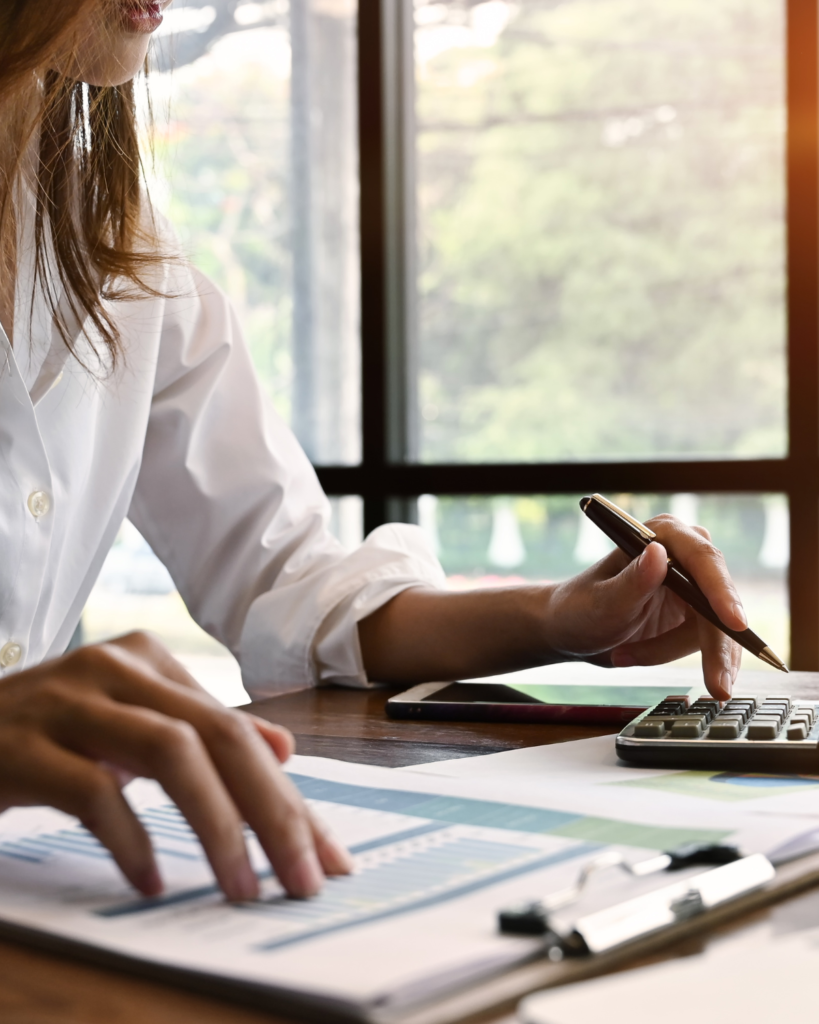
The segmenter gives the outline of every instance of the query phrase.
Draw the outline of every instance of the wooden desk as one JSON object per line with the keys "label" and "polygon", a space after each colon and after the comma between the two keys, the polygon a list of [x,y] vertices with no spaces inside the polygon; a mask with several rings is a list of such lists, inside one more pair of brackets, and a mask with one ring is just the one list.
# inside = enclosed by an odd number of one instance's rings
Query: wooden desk
{"label": "wooden desk", "polygon": [[[352,691],[327,689],[296,692],[255,704],[254,712],[288,727],[296,737],[300,753],[393,767],[602,735],[613,730],[578,727],[394,722],[385,717],[383,707],[392,690]],[[291,1024],[291,1019],[188,992],[178,988],[0,941],[0,1020],[5,1024],[283,1024]],[[717,930],[713,935],[662,950],[654,959],[697,952],[710,942],[726,941],[769,919],[786,929],[801,919],[819,920],[819,889],[787,901]],[[758,693],[787,693],[819,699],[819,674],[763,675],[764,684],[748,673],[743,688]],[[513,1024],[512,1005],[501,1012],[480,1013],[469,1017],[470,1024]]]}

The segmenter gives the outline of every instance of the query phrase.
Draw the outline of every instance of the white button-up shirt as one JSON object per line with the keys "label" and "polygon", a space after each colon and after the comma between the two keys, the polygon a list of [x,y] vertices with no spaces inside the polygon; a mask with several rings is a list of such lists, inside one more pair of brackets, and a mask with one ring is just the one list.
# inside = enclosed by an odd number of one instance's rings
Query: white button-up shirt
{"label": "white button-up shirt", "polygon": [[358,549],[348,555],[328,530],[329,505],[307,459],[291,432],[268,404],[258,384],[235,315],[223,294],[201,274],[171,260],[155,283],[166,297],[107,303],[122,332],[123,359],[114,371],[95,357],[84,325],[75,325],[76,350],[91,372],[70,356],[53,323],[40,288],[33,289],[31,234],[21,233],[13,348],[0,328],[0,644],[13,644],[20,657],[0,672],[17,671],[64,652],[107,553],[125,516],[129,516],[167,567],[194,619],[238,657],[247,690],[256,698],[285,687],[326,681],[367,685],[355,624],[408,586],[441,585],[444,575],[417,527],[396,524],[375,530]]}

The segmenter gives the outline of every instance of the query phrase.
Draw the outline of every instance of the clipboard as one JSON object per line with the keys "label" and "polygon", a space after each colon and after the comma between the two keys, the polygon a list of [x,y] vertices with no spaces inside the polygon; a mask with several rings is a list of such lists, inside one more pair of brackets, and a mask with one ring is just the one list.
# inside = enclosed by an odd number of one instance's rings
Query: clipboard
{"label": "clipboard", "polygon": [[378,1024],[458,1024],[473,1018],[485,1020],[489,1011],[513,1016],[521,998],[538,990],[579,981],[607,973],[630,965],[674,955],[673,947],[685,941],[703,937],[743,916],[795,895],[819,882],[819,852],[777,866],[769,882],[735,898],[716,904],[693,916],[680,918],[668,927],[645,934],[592,956],[566,957],[556,962],[542,955],[521,966],[411,1012],[398,1015],[378,1014]]}
{"label": "clipboard", "polygon": [[[763,887],[775,878],[775,870],[769,859],[760,854],[742,856],[736,847],[717,844],[689,844],[677,850],[632,863],[617,851],[607,851],[584,867],[573,885],[537,901],[506,908],[499,912],[500,932],[511,935],[541,936],[549,958],[557,962],[565,956],[599,954],[666,928]],[[588,882],[597,873],[617,868],[636,879],[697,867],[703,869],[680,881],[655,887],[650,891],[619,900],[603,908],[577,914],[569,927],[552,916],[573,907],[577,910]],[[707,870],[706,865],[719,865]]]}

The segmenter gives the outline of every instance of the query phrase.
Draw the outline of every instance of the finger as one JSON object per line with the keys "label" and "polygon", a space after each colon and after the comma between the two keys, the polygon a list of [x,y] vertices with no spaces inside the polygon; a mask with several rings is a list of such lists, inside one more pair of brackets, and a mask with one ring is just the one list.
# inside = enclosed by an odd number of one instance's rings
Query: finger
{"label": "finger", "polygon": [[162,675],[174,682],[200,693],[205,694],[213,701],[217,703],[187,670],[153,634],[142,631],[136,631],[113,639],[107,643],[128,652],[140,660],[146,662]]}
{"label": "finger", "polygon": [[[135,632],[113,639],[110,643],[147,662],[162,675],[168,679],[201,694],[205,694],[209,702],[217,706],[221,706],[220,702],[207,693],[181,663],[176,660],[158,639],[146,632]],[[280,763],[286,762],[295,751],[295,742],[291,733],[285,728],[269,722],[256,716],[252,716],[257,727],[265,740],[269,744]]]}
{"label": "finger", "polygon": [[[142,632],[134,632],[108,641],[104,647],[121,659],[124,654],[130,671],[139,673],[147,665],[166,679],[185,687],[213,707],[224,706],[204,690],[191,674],[175,659],[159,641],[150,634]],[[295,741],[290,731],[283,727],[269,722],[256,716],[251,716],[258,729],[281,763],[286,762],[295,751]],[[73,656],[88,658],[94,655],[94,648],[84,648]]]}
{"label": "finger", "polygon": [[[202,717],[197,726],[217,767],[241,813],[253,829],[279,880],[291,895],[305,897],[316,894],[324,884],[324,869],[336,873],[336,861],[328,847],[317,850],[307,808],[297,789],[281,768],[273,753],[249,717],[239,712],[226,712],[220,716]],[[321,852],[330,853],[329,861],[324,860]]]}
{"label": "finger", "polygon": [[688,574],[692,576],[723,623],[733,629],[744,630],[748,625],[741,599],[728,571],[723,555],[713,544],[705,530],[689,527],[670,516],[660,516],[650,521],[651,527],[674,559],[678,560]]}
{"label": "finger", "polygon": [[630,667],[636,665],[646,666],[663,664],[686,656],[699,650],[700,637],[697,623],[693,616],[680,625],[652,638],[623,644],[611,650],[611,661],[614,667]]}
{"label": "finger", "polygon": [[4,757],[4,767],[15,780],[16,791],[12,802],[23,804],[47,804],[76,817],[111,853],[116,863],[129,882],[145,895],[150,896],[159,894],[163,888],[149,836],[121,793],[118,782],[110,772],[79,755],[58,747],[45,737],[39,736],[20,744]]}
{"label": "finger", "polygon": [[121,671],[109,675],[107,691],[115,700],[156,711],[170,719],[189,723],[204,743],[212,762],[240,813],[255,832],[280,881],[291,895],[303,897],[315,894],[322,886],[324,875],[315,847],[305,805],[295,787],[281,769],[276,758],[249,716],[203,699],[199,693],[174,685],[144,664],[128,665],[128,652],[114,651],[109,656],[122,662]]}
{"label": "finger", "polygon": [[734,649],[739,647],[727,635],[698,615],[694,619],[697,627],[700,648],[702,652],[702,663],[704,680],[707,690],[717,699],[723,701],[730,699],[739,662],[739,656],[735,655]]}
{"label": "finger", "polygon": [[267,721],[249,712],[244,712],[250,719],[264,740],[270,747],[280,763],[284,763],[294,754],[296,747],[295,740],[291,732],[284,727]]}
{"label": "finger", "polygon": [[158,780],[197,834],[219,884],[229,899],[240,900],[254,899],[258,894],[258,882],[250,864],[244,840],[242,819],[195,728],[189,723],[143,707],[123,706],[113,702],[77,701],[72,708],[69,699],[64,699],[62,712],[47,724],[51,737],[64,746],[93,759],[114,763],[131,772]]}
{"label": "finger", "polygon": [[308,807],[308,816],[317,852],[327,875],[342,875],[349,874],[354,866],[354,861],[349,852],[331,831],[324,821],[314,814],[312,810]]}

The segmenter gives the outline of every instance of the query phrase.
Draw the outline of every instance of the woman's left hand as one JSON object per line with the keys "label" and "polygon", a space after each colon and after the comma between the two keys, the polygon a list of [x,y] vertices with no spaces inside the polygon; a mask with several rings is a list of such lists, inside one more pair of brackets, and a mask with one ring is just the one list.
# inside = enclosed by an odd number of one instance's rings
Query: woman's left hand
{"label": "woman's left hand", "polygon": [[563,654],[614,666],[653,665],[675,660],[698,650],[702,652],[704,680],[710,693],[719,700],[729,699],[740,664],[742,648],[662,585],[666,575],[669,550],[698,584],[722,622],[734,630],[744,630],[748,625],[741,601],[720,551],[713,545],[705,528],[688,526],[669,515],[661,515],[647,522],[658,538],[633,562],[618,549],[583,573],[556,586],[550,594],[548,613],[549,646]]}

